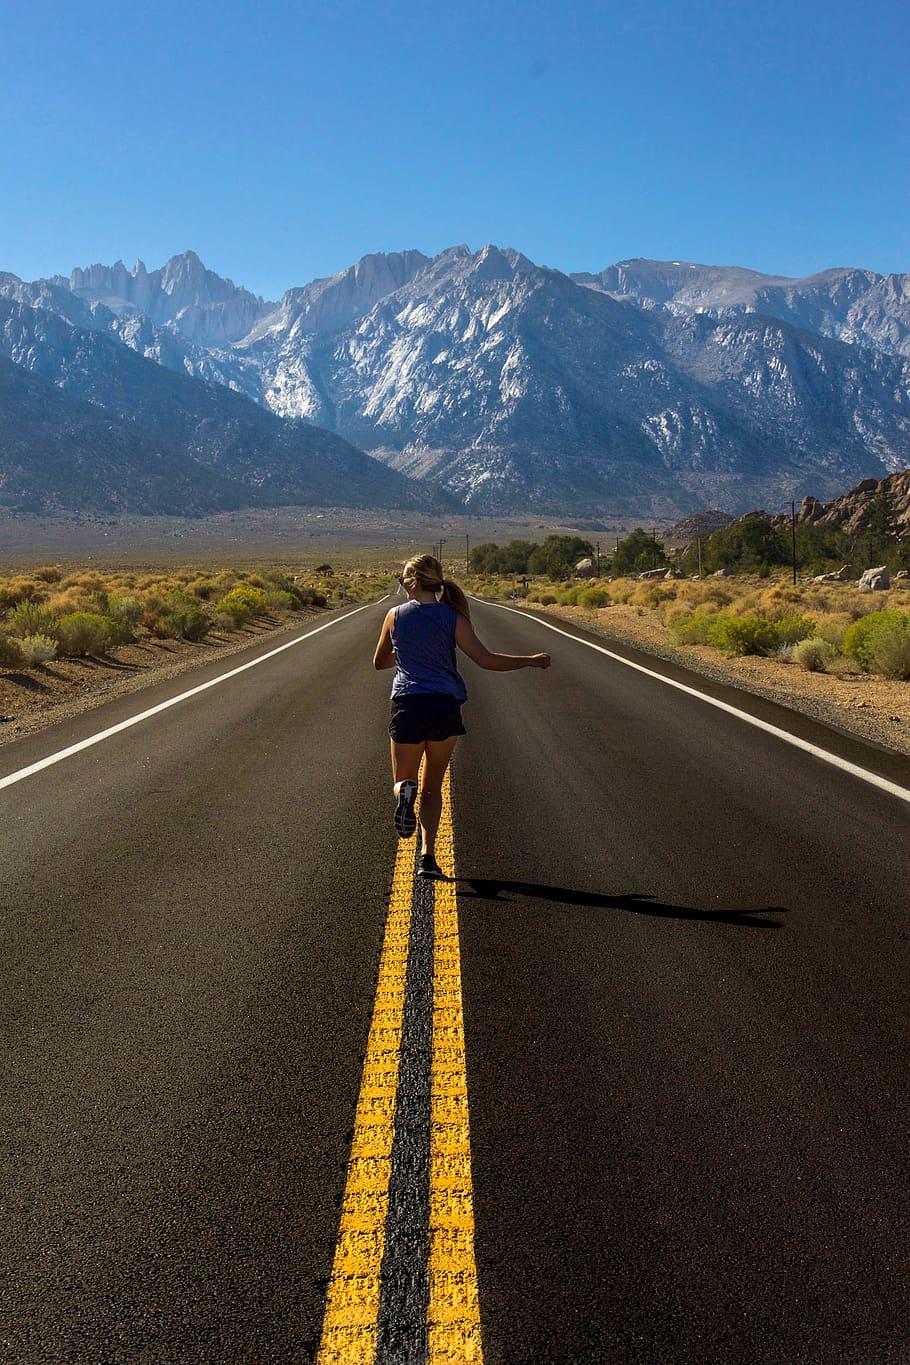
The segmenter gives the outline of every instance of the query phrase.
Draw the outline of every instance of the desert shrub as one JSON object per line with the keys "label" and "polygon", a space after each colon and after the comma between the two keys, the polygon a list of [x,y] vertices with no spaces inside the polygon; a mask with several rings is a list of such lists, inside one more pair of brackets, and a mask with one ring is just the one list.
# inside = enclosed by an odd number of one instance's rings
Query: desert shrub
{"label": "desert shrub", "polygon": [[288,611],[297,610],[300,604],[298,598],[289,592],[278,589],[269,589],[266,594],[266,601],[269,611]]}
{"label": "desert shrub", "polygon": [[710,644],[710,635],[717,621],[719,613],[710,607],[690,612],[681,611],[670,622],[670,627],[680,644]]}
{"label": "desert shrub", "polygon": [[629,595],[628,600],[630,604],[647,608],[651,610],[655,609],[664,601],[665,597],[662,584],[651,581],[638,582]]}
{"label": "desert shrub", "polygon": [[29,600],[21,600],[9,613],[7,623],[10,633],[20,638],[42,634],[56,639],[60,619],[47,608],[36,604]]}
{"label": "desert shrub", "polygon": [[20,602],[33,600],[42,601],[46,595],[43,584],[28,578],[17,577],[0,581],[0,612],[5,612]]}
{"label": "desert shrub", "polygon": [[207,601],[214,597],[220,590],[220,586],[214,579],[206,577],[197,577],[189,581],[186,585],[186,591],[203,601]]}
{"label": "desert shrub", "polygon": [[156,615],[153,626],[151,628],[152,634],[158,639],[177,639],[182,638],[181,619],[176,613],[170,613],[165,610]]}
{"label": "desert shrub", "polygon": [[869,613],[850,626],[845,633],[844,650],[859,662],[863,670],[880,673],[891,678],[910,679],[910,612],[888,609]]}
{"label": "desert shrub", "polygon": [[766,654],[779,643],[775,627],[772,623],[759,616],[740,616],[724,613],[717,613],[709,634],[709,643],[736,655]]}
{"label": "desert shrub", "polygon": [[68,614],[74,611],[87,609],[87,595],[77,588],[72,588],[61,591],[51,593],[46,604],[53,613],[58,616]]}
{"label": "desert shrub", "polygon": [[579,590],[576,586],[561,592],[558,597],[559,604],[565,606],[577,606]]}
{"label": "desert shrub", "polygon": [[72,574],[61,580],[60,587],[64,589],[77,587],[86,593],[97,593],[105,590],[105,580],[97,573],[91,573],[81,572]]}
{"label": "desert shrub", "polygon": [[233,588],[223,597],[217,605],[217,615],[230,617],[235,629],[245,624],[252,619],[253,610],[246,597],[241,595],[239,588]]}
{"label": "desert shrub", "polygon": [[852,623],[852,616],[848,613],[831,613],[824,614],[817,620],[814,633],[815,637],[824,639],[837,649],[841,649],[846,631]]}
{"label": "desert shrub", "polygon": [[876,642],[874,653],[875,671],[886,677],[899,680],[910,680],[910,629],[901,629],[893,628],[883,634]]}
{"label": "desert shrub", "polygon": [[792,660],[804,670],[812,672],[824,672],[837,656],[837,651],[831,643],[819,636],[812,636],[800,640],[792,646]]}
{"label": "desert shrub", "polygon": [[122,645],[132,643],[135,638],[135,627],[143,614],[143,604],[138,598],[126,595],[118,595],[108,597],[108,608],[105,614],[111,625],[111,644]]}
{"label": "desert shrub", "polygon": [[845,675],[856,674],[860,671],[859,666],[855,660],[836,651],[833,656],[826,665],[826,672],[830,674],[841,675]]}
{"label": "desert shrub", "polygon": [[30,665],[42,664],[53,660],[57,654],[57,639],[41,634],[36,634],[22,638],[19,643],[23,660]]}
{"label": "desert shrub", "polygon": [[[231,591],[228,596],[246,604],[250,611],[251,617],[265,612],[267,608],[267,597],[265,591],[255,585],[251,586],[247,583],[238,583]],[[223,607],[224,598],[220,605]]]}
{"label": "desert shrub", "polygon": [[109,648],[112,641],[112,624],[103,616],[91,612],[77,611],[61,617],[58,623],[58,654],[72,657],[80,657],[91,654],[103,653]]}
{"label": "desert shrub", "polygon": [[160,593],[153,591],[147,591],[144,597],[139,622],[143,627],[153,633],[161,616],[165,609],[165,597]]}
{"label": "desert shrub", "polygon": [[20,641],[6,634],[0,634],[0,667],[9,668],[15,667],[22,662],[22,653]]}
{"label": "desert shrub", "polygon": [[305,589],[301,594],[301,601],[303,605],[307,605],[319,608],[325,608],[327,605],[327,598],[326,594],[314,589]]}
{"label": "desert shrub", "polygon": [[214,616],[213,623],[214,628],[220,631],[229,633],[237,630],[237,625],[234,618],[230,613],[226,612],[217,611]]}
{"label": "desert shrub", "polygon": [[539,600],[540,604],[545,606],[550,605],[554,605],[558,602],[554,593],[545,592],[540,595]]}
{"label": "desert shrub", "polygon": [[208,633],[211,623],[209,616],[199,604],[197,599],[187,593],[175,592],[166,597],[152,629],[157,638],[166,639],[186,639],[192,641],[200,641]]}
{"label": "desert shrub", "polygon": [[791,614],[773,623],[778,643],[788,645],[794,644],[807,639],[815,634],[815,621],[809,618]]}
{"label": "desert shrub", "polygon": [[578,591],[578,605],[587,609],[598,609],[609,605],[610,600],[609,595],[605,590],[597,588],[585,588]]}
{"label": "desert shrub", "polygon": [[62,570],[57,566],[40,566],[32,571],[32,577],[46,584],[58,583],[62,577]]}

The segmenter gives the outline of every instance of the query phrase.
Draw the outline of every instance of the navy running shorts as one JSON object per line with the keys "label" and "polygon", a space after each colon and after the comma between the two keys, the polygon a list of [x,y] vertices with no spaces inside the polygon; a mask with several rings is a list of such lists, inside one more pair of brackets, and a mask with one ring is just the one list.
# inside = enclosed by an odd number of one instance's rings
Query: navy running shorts
{"label": "navy running shorts", "polygon": [[448,693],[414,693],[399,695],[391,699],[391,717],[389,727],[390,736],[398,743],[414,744],[428,741],[439,741],[466,733],[461,714],[461,704],[457,698]]}

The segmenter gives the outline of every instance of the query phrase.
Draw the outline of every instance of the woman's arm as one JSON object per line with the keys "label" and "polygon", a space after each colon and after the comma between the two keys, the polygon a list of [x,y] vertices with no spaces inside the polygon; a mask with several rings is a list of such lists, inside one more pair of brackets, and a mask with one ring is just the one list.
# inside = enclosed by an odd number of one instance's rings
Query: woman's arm
{"label": "woman's arm", "polygon": [[551,662],[549,653],[541,653],[529,656],[517,656],[489,651],[478,638],[469,620],[459,614],[455,635],[457,645],[465,654],[482,668],[492,671],[512,671],[527,667],[548,668]]}
{"label": "woman's arm", "polygon": [[373,664],[375,669],[379,670],[394,667],[396,662],[391,636],[391,630],[394,617],[394,608],[387,613],[382,626],[379,638],[374,654]]}

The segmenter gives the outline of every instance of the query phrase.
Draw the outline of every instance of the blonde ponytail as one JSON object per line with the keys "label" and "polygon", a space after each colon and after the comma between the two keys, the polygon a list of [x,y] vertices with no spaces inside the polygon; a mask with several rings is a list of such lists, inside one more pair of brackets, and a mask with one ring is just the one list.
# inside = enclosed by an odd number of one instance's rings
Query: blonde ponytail
{"label": "blonde ponytail", "polygon": [[468,601],[465,594],[459,585],[451,580],[443,580],[442,587],[442,600],[452,607],[462,616],[470,621],[470,611]]}
{"label": "blonde ponytail", "polygon": [[444,578],[442,565],[435,557],[428,554],[423,554],[409,559],[404,565],[400,581],[406,586],[415,584],[427,591],[441,594],[442,600],[470,621],[470,612],[467,598],[458,584]]}

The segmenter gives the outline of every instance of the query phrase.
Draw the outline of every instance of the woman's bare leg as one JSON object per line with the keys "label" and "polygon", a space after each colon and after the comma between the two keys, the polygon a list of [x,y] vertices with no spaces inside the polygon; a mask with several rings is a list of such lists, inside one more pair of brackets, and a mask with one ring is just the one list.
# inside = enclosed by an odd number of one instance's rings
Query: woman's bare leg
{"label": "woman's bare leg", "polygon": [[410,780],[417,783],[421,760],[423,756],[425,747],[423,742],[416,744],[404,744],[391,739],[391,757],[393,780],[395,787],[403,780]]}
{"label": "woman's bare leg", "polygon": [[419,816],[422,843],[421,853],[433,855],[435,850],[435,841],[442,810],[442,787],[446,771],[457,743],[457,735],[442,741],[427,741],[425,747],[425,757]]}

